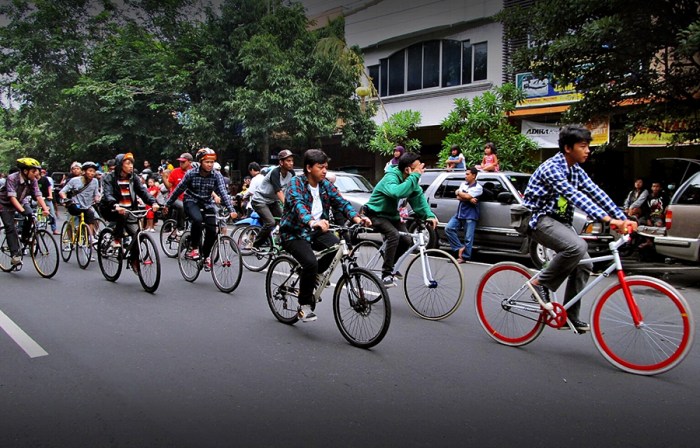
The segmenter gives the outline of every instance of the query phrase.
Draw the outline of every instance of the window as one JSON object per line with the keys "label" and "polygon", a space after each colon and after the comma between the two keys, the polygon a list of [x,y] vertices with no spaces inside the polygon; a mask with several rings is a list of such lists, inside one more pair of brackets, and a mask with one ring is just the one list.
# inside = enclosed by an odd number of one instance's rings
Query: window
{"label": "window", "polygon": [[381,59],[379,64],[368,67],[369,74],[374,78],[374,82],[380,96],[395,95],[425,89],[451,87],[470,83],[487,79],[488,51],[486,42],[473,44],[468,40],[463,41],[449,40],[431,40],[414,44],[395,53],[388,58]]}
{"label": "window", "polygon": [[446,179],[435,192],[435,198],[437,198],[457,200],[456,196],[456,192],[464,181],[460,179]]}

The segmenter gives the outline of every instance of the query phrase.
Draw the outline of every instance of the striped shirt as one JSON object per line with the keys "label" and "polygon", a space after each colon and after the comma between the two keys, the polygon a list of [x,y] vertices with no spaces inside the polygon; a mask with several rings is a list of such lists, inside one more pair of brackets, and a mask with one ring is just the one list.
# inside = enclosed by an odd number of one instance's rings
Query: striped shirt
{"label": "striped shirt", "polygon": [[532,216],[529,222],[529,226],[534,229],[540,216],[547,215],[554,217],[562,222],[572,224],[575,205],[596,220],[600,220],[606,216],[610,216],[619,219],[626,219],[625,215],[601,188],[596,185],[579,165],[575,164],[569,167],[562,151],[558,153],[541,164],[531,177],[524,194],[524,204],[533,211]]}
{"label": "striped shirt", "polygon": [[119,206],[125,208],[131,208],[132,204],[131,195],[130,183],[130,179],[128,178],[126,179],[120,179],[117,181],[119,188],[121,196],[119,198]]}

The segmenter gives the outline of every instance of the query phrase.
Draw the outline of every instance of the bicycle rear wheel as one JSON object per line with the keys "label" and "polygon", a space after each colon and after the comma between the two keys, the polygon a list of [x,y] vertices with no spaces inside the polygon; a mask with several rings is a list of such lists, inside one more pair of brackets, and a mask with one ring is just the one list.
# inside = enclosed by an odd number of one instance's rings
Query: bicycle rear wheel
{"label": "bicycle rear wheel", "polygon": [[545,325],[540,306],[525,283],[532,277],[530,273],[526,267],[516,263],[504,262],[496,264],[485,273],[479,283],[475,299],[475,305],[478,319],[482,327],[490,337],[502,344],[512,346],[520,346],[528,344],[538,337]]}
{"label": "bicycle rear wheel", "polygon": [[73,248],[73,228],[71,224],[70,220],[74,219],[72,216],[68,215],[67,220],[63,224],[61,228],[61,232],[60,236],[61,240],[61,257],[64,262],[68,262],[72,254]]}
{"label": "bicycle rear wheel", "polygon": [[39,275],[45,278],[52,278],[56,273],[59,266],[59,254],[58,245],[49,233],[45,230],[37,230],[32,241],[30,249],[33,263]]}
{"label": "bicycle rear wheel", "polygon": [[5,230],[4,226],[0,226],[0,270],[5,272],[9,272],[12,268],[11,259],[12,255],[8,244]]}
{"label": "bicycle rear wheel", "polygon": [[138,249],[135,247],[131,250],[139,250],[138,257],[139,262],[138,275],[140,282],[146,292],[153,293],[158,289],[161,274],[159,254],[156,245],[151,236],[143,232],[139,232],[137,236]]}
{"label": "bicycle rear wheel", "polygon": [[160,235],[160,244],[164,254],[170,258],[175,258],[178,254],[179,237],[177,234],[177,221],[173,219],[168,219],[162,224],[159,235]]}
{"label": "bicycle rear wheel", "polygon": [[118,279],[121,273],[122,269],[123,253],[121,247],[113,247],[112,244],[114,240],[114,230],[106,226],[100,233],[98,237],[98,247],[97,254],[98,264],[102,273],[106,280],[114,282]]}
{"label": "bicycle rear wheel", "polygon": [[221,236],[214,245],[210,256],[212,277],[215,284],[221,292],[229,293],[236,289],[240,281],[242,273],[242,268],[241,257],[237,246],[232,238],[228,236]]}
{"label": "bicycle rear wheel", "polygon": [[82,269],[86,269],[90,263],[92,256],[92,246],[90,243],[88,225],[83,223],[79,225],[76,246],[76,257],[79,265]]}
{"label": "bicycle rear wheel", "polygon": [[191,233],[188,231],[182,234],[178,248],[178,267],[184,279],[189,282],[194,282],[199,276],[201,264],[200,265],[200,260],[189,257]]}
{"label": "bicycle rear wheel", "polygon": [[239,239],[239,248],[245,248],[241,250],[242,262],[247,269],[253,272],[259,272],[268,267],[272,260],[274,251],[272,245],[272,239],[268,237],[262,245],[256,250],[253,249],[253,243],[261,228],[253,225],[241,231]]}
{"label": "bicycle rear wheel", "polygon": [[281,322],[288,324],[295,324],[298,320],[298,306],[299,278],[298,274],[299,266],[297,261],[290,256],[284,255],[280,255],[271,264],[266,277],[266,293],[268,304],[274,316]]}
{"label": "bicycle rear wheel", "polygon": [[639,327],[635,326],[621,284],[617,283],[604,291],[593,304],[591,317],[593,339],[597,348],[609,362],[623,371],[643,375],[652,375],[665,372],[679,365],[690,351],[694,337],[694,321],[691,310],[686,301],[674,288],[660,280],[645,276],[633,276],[625,278],[643,320]]}
{"label": "bicycle rear wheel", "polygon": [[347,275],[342,275],[335,287],[333,301],[333,310],[336,323],[343,337],[352,345],[363,348],[369,348],[378,344],[385,336],[389,328],[391,317],[391,308],[388,293],[377,277],[371,272],[363,268],[352,268]]}
{"label": "bicycle rear wheel", "polygon": [[461,269],[454,258],[444,251],[437,249],[426,249],[425,254],[425,260],[429,269],[425,273],[426,277],[431,274],[431,278],[424,278],[424,272],[422,263],[423,259],[418,255],[413,258],[406,269],[403,282],[405,298],[411,310],[419,316],[429,320],[440,320],[450,316],[458,309],[463,299],[464,287],[463,277]]}
{"label": "bicycle rear wheel", "polygon": [[384,255],[380,248],[380,244],[374,241],[364,240],[355,245],[352,250],[351,255],[356,258],[357,266],[365,268],[376,274],[381,279],[381,272],[384,261]]}

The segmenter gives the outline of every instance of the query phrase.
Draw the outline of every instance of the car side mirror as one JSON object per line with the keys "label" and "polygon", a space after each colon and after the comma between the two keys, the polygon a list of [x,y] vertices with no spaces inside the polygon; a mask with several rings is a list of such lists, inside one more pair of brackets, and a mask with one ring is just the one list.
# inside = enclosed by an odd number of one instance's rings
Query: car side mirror
{"label": "car side mirror", "polygon": [[497,201],[504,204],[512,204],[514,198],[511,192],[502,192],[497,195]]}

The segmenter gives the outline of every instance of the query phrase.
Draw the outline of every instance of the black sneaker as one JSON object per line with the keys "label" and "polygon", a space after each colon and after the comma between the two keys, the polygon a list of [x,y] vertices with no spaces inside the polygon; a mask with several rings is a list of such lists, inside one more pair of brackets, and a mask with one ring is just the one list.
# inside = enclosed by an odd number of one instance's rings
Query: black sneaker
{"label": "black sneaker", "polygon": [[590,326],[588,323],[581,321],[577,319],[570,318],[570,320],[574,327],[578,332],[581,332],[590,331]]}
{"label": "black sneaker", "polygon": [[[549,303],[551,301],[550,298],[550,294],[549,289],[545,287],[542,285],[532,285],[537,292],[540,297],[545,303]],[[537,298],[533,296],[533,300],[537,301]]]}

